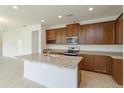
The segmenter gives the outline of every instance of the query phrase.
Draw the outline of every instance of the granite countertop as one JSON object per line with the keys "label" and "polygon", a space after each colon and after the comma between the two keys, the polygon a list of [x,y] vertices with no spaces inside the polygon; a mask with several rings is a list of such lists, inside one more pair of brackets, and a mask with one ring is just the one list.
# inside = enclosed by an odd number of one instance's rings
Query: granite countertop
{"label": "granite countertop", "polygon": [[16,57],[24,60],[30,60],[31,62],[35,62],[48,64],[55,65],[61,67],[69,68],[73,69],[76,68],[76,67],[79,63],[81,61],[82,57],[77,57],[69,56],[59,55],[51,54],[48,56],[45,54],[31,54],[27,55],[20,56]]}
{"label": "granite countertop", "polygon": [[[112,52],[98,51],[92,51],[80,50],[79,55],[83,54],[94,55],[100,55],[109,56],[113,58],[114,59],[123,59],[123,52]],[[61,53],[63,53],[68,50],[64,50],[54,49],[48,49],[52,52]],[[47,51],[47,49],[43,50],[46,51]]]}

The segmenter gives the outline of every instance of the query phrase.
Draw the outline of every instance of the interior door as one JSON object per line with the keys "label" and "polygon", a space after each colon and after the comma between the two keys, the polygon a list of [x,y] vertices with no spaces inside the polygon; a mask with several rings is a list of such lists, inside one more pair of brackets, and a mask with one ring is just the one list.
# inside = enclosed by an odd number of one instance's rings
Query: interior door
{"label": "interior door", "polygon": [[39,53],[39,31],[32,31],[32,53]]}

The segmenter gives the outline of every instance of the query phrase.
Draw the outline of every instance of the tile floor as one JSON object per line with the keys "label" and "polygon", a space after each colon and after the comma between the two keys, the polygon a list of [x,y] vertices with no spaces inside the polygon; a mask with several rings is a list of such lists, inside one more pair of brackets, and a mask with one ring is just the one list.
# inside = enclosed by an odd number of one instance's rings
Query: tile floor
{"label": "tile floor", "polygon": [[[18,60],[10,58],[4,57],[0,57],[0,88],[43,88],[45,87],[34,82],[24,78],[22,78],[23,74],[23,62],[20,60]],[[81,74],[82,78],[81,76],[82,81],[80,87],[85,88],[119,88],[123,86],[118,85],[112,78],[111,76],[103,74],[92,72],[86,71],[82,71]]]}
{"label": "tile floor", "polygon": [[104,74],[93,72],[87,71],[83,71],[82,69],[81,74],[81,82],[80,87],[87,88],[121,88],[124,86],[119,85],[113,80],[112,76]]}
{"label": "tile floor", "polygon": [[23,73],[23,62],[19,60],[8,58],[4,57],[0,57],[0,88],[40,88],[44,87],[40,85],[27,79],[23,78],[22,79]]}

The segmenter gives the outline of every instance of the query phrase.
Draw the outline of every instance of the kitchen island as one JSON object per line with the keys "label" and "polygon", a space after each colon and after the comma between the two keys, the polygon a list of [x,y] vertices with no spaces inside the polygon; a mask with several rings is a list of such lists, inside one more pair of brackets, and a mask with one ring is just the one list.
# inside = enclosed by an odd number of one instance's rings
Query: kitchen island
{"label": "kitchen island", "polygon": [[78,65],[82,58],[82,57],[65,56],[63,55],[57,55],[49,54],[51,55],[41,54],[29,54],[31,55],[27,55],[19,56],[17,57],[23,60],[24,60],[24,77],[40,84],[46,86],[44,87],[55,88],[75,88],[79,87],[80,79],[79,81],[80,77],[79,76]]}

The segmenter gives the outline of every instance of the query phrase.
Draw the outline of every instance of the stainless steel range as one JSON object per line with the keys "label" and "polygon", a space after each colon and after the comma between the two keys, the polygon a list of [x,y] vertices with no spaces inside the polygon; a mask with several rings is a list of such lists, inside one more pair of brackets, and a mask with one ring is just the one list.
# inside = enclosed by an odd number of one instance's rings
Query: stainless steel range
{"label": "stainless steel range", "polygon": [[70,56],[77,56],[79,52],[80,48],[78,47],[69,47],[68,50],[63,54]]}

